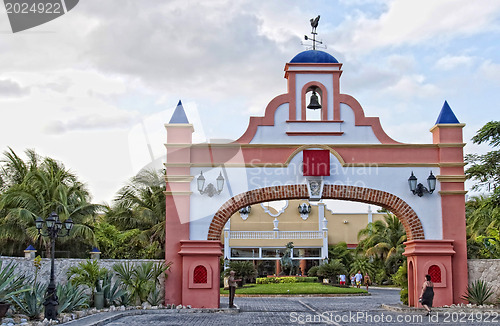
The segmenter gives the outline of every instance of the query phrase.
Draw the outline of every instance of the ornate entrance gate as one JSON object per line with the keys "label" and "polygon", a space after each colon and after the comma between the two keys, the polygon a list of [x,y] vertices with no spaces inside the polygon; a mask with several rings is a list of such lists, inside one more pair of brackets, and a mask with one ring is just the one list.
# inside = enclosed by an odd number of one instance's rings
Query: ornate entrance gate
{"label": "ornate entrance gate", "polygon": [[[392,139],[383,130],[378,118],[366,117],[360,105],[353,97],[340,93],[341,64],[332,56],[322,51],[311,50],[300,53],[285,65],[285,77],[288,82],[288,93],[278,96],[268,104],[264,117],[252,117],[245,133],[235,142],[192,144],[193,127],[189,122],[180,101],[167,127],[167,170],[166,259],[174,263],[166,283],[166,302],[197,307],[219,307],[219,257],[221,253],[221,233],[230,216],[243,207],[260,202],[283,199],[306,198],[310,200],[339,199],[371,203],[387,208],[399,218],[404,226],[408,237],[405,254],[408,258],[410,306],[418,305],[419,288],[426,274],[431,274],[435,281],[436,305],[459,303],[467,285],[467,266],[465,228],[465,193],[464,189],[462,123],[461,125],[446,102],[432,130],[432,144],[403,144]],[[307,101],[315,96],[313,108],[320,111],[315,116],[309,115]],[[430,184],[427,188],[415,179],[429,177]],[[407,185],[411,174],[412,192]]]}

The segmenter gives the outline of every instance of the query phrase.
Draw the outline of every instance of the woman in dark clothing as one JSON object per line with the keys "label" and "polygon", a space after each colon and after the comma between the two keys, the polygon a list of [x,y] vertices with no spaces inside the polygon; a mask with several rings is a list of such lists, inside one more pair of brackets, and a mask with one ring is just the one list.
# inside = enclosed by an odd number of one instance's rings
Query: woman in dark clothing
{"label": "woman in dark clothing", "polygon": [[431,283],[431,277],[430,275],[426,275],[422,290],[421,295],[419,300],[424,308],[428,311],[427,312],[426,316],[430,314],[433,301],[434,294],[433,287],[434,285],[432,281]]}

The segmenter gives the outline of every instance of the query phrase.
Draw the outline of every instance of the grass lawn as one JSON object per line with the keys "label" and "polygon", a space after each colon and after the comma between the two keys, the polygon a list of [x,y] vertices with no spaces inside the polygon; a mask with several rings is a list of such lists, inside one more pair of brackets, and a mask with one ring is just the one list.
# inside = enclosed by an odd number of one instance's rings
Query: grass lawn
{"label": "grass lawn", "polygon": [[[236,288],[236,294],[269,294],[273,295],[282,294],[343,294],[362,293],[366,293],[366,291],[362,289],[352,288],[345,288],[335,287],[318,283],[307,283],[289,283],[267,284],[248,284],[241,288]],[[220,290],[220,294],[228,294],[229,291],[222,288]]]}

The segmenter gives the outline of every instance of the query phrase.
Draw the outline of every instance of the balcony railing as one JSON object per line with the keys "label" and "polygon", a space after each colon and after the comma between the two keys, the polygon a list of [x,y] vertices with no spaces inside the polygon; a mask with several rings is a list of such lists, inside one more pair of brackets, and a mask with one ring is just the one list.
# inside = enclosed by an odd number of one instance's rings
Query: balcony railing
{"label": "balcony railing", "polygon": [[227,231],[230,239],[293,239],[323,239],[324,236],[323,231]]}

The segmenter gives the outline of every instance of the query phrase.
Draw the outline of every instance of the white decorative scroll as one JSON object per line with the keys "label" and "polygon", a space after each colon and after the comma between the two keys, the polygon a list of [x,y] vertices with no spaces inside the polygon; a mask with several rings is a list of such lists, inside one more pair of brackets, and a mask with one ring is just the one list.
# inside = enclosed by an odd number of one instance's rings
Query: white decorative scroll
{"label": "white decorative scroll", "polygon": [[[275,201],[266,203],[261,203],[261,206],[264,210],[264,212],[273,217],[277,217],[283,213],[284,213],[287,208],[289,203],[288,200],[283,200],[279,201]],[[269,207],[274,208],[277,212],[276,214],[272,213],[269,209]]]}

